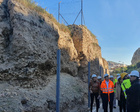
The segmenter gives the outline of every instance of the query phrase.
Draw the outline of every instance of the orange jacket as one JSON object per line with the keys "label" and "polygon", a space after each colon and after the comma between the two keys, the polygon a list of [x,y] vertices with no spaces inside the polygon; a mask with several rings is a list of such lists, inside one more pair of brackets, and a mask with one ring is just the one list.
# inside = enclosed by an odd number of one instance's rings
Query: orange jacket
{"label": "orange jacket", "polygon": [[103,94],[108,94],[108,99],[110,102],[110,96],[109,98],[110,95],[109,94],[114,92],[114,85],[112,81],[110,80],[109,79],[108,90],[107,87],[105,79],[103,82],[102,80],[101,86],[101,90]]}

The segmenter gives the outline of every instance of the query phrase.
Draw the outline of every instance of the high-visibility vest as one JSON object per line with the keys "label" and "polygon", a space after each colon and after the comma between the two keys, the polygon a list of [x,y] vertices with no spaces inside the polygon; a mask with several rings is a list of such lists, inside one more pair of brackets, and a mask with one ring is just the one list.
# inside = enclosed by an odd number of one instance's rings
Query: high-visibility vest
{"label": "high-visibility vest", "polygon": [[[114,83],[114,87],[117,82],[117,79],[115,78],[113,82]],[[114,94],[116,92],[116,88],[114,88]]]}
{"label": "high-visibility vest", "polygon": [[126,89],[128,89],[132,86],[131,85],[130,79],[127,79],[123,81],[121,85],[121,87],[124,93],[125,97],[126,100],[127,98]]}
{"label": "high-visibility vest", "polygon": [[107,87],[105,79],[103,82],[102,80],[101,86],[101,90],[103,94],[106,93],[104,94],[108,94],[108,100],[110,101],[110,94],[109,96],[110,93],[114,93],[114,85],[112,81],[110,80],[109,79],[108,89]]}

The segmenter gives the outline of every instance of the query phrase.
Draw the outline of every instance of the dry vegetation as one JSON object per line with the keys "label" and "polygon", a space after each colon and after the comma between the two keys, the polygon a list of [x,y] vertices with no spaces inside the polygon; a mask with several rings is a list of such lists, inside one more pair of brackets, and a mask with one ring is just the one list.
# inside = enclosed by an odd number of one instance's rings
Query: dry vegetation
{"label": "dry vegetation", "polygon": [[91,36],[95,38],[97,37],[85,26],[83,27],[85,28],[89,31]]}
{"label": "dry vegetation", "polygon": [[49,14],[46,10],[39,6],[37,4],[34,0],[15,0],[20,3],[26,7],[36,12],[40,15],[46,17],[46,16],[58,26],[61,30],[65,32],[69,32],[70,34],[70,31],[68,27],[63,24],[58,23],[56,19],[54,18],[52,14]]}

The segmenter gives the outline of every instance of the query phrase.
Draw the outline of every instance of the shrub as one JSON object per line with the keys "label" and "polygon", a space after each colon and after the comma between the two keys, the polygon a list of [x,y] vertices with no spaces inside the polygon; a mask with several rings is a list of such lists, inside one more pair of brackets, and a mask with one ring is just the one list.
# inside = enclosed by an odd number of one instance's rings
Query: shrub
{"label": "shrub", "polygon": [[71,33],[70,32],[70,31],[68,27],[63,24],[60,24],[59,27],[62,31],[67,32]]}
{"label": "shrub", "polygon": [[85,26],[83,27],[85,28],[89,31],[91,36],[95,38],[97,37]]}
{"label": "shrub", "polygon": [[[124,67],[124,72],[125,72],[129,73],[133,70],[137,70],[140,71],[140,62],[136,65],[130,65],[126,67]],[[112,72],[113,74],[122,73],[123,71],[123,67],[121,67],[116,69]]]}

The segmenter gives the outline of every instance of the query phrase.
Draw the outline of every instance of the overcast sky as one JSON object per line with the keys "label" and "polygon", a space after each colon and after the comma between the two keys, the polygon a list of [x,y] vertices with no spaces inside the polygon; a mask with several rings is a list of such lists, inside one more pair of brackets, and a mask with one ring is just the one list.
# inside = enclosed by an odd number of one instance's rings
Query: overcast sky
{"label": "overcast sky", "polygon": [[[134,53],[140,46],[140,9],[139,4],[140,6],[140,0],[83,0],[83,5],[84,3],[83,9],[85,24],[90,31],[97,37],[100,47],[101,45],[102,56],[108,61],[113,61],[118,62],[120,61],[125,63],[126,64],[131,64],[131,60]],[[73,24],[74,21],[80,10],[81,4],[81,0],[61,0],[62,1],[61,3],[60,12],[69,24]],[[60,2],[60,0],[35,0],[38,4],[44,8],[47,7],[47,9],[46,9],[49,13],[53,14],[56,19],[58,19],[58,2]],[[80,14],[75,24],[79,24],[81,23]],[[61,23],[65,23],[63,19],[59,19]]]}

